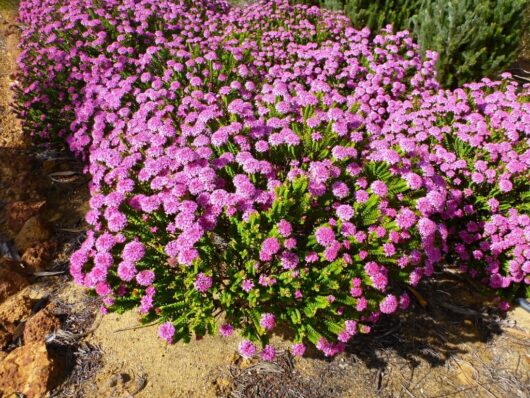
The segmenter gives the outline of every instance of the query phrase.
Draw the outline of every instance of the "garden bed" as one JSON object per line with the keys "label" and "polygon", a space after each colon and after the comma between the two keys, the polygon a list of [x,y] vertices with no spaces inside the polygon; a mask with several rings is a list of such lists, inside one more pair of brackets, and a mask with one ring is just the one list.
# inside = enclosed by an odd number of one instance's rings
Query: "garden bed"
{"label": "garden bed", "polygon": [[[450,269],[436,272],[434,277],[406,290],[412,302],[408,312],[396,314],[375,324],[371,334],[357,336],[348,343],[344,352],[332,359],[325,359],[320,352],[309,347],[305,357],[294,359],[290,353],[291,330],[279,328],[269,335],[278,355],[274,360],[244,359],[235,353],[239,337],[200,336],[187,344],[166,345],[156,338],[158,325],[139,326],[136,312],[99,316],[93,325],[101,301],[88,297],[65,276],[48,275],[38,278],[29,278],[31,285],[23,290],[39,303],[48,296],[64,333],[48,339],[48,351],[63,358],[63,373],[54,392],[55,396],[135,396],[258,397],[415,396],[419,397],[470,396],[529,396],[528,371],[530,367],[528,344],[530,325],[528,314],[518,309],[506,315],[495,308],[497,304],[493,297],[485,296],[478,285]],[[87,180],[82,175],[82,166],[68,154],[52,151],[36,153],[27,143],[8,101],[0,103],[0,203],[4,218],[0,218],[0,232],[5,237],[1,243],[17,239],[17,233],[8,224],[13,202],[46,203],[19,223],[25,224],[30,217],[40,217],[49,228],[46,240],[53,240],[54,254],[47,256],[46,265],[36,272],[64,272],[72,251],[79,248],[86,225],[82,219],[88,208]],[[11,14],[1,8],[5,3],[0,3],[0,13],[6,22],[0,30],[0,49],[3,53],[0,76],[1,100],[10,99],[9,88],[13,78],[18,29]],[[11,352],[21,344],[18,337],[6,349]]]}

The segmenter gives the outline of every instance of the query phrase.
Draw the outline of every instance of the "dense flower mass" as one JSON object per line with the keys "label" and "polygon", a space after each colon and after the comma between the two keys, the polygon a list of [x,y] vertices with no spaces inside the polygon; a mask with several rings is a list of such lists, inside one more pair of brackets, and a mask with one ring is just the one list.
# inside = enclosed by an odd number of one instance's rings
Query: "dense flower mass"
{"label": "dense flower mass", "polygon": [[[430,276],[447,257],[456,256],[464,270],[480,277],[494,289],[529,285],[530,240],[528,215],[529,153],[529,89],[510,83],[482,83],[451,92],[441,91],[435,79],[436,54],[428,53],[424,61],[408,33],[384,30],[370,42],[368,30],[354,30],[342,14],[290,3],[286,0],[261,1],[244,7],[231,7],[223,0],[71,0],[24,0],[21,5],[21,21],[24,25],[19,97],[25,128],[40,142],[66,141],[71,151],[84,160],[91,179],[87,239],[71,259],[71,273],[75,281],[96,291],[110,310],[137,307],[146,319],[160,320],[160,337],[170,342],[215,332],[227,337],[237,328],[246,339],[238,346],[242,356],[251,357],[257,353],[256,341],[264,347],[260,357],[272,361],[277,351],[267,342],[280,323],[294,333],[293,355],[303,355],[309,341],[326,355],[336,355],[356,333],[368,333],[379,317],[408,307],[410,299],[402,287]],[[219,328],[215,320],[221,311],[226,321]]]}
{"label": "dense flower mass", "polygon": [[402,108],[392,114],[378,138],[371,144],[378,148],[393,148],[407,154],[409,158],[419,158],[435,172],[444,175],[450,189],[450,195],[446,197],[427,196],[425,206],[444,206],[443,217],[447,226],[449,252],[463,271],[482,280],[485,284],[500,291],[502,295],[511,298],[518,294],[528,296],[530,256],[529,244],[530,176],[530,99],[528,86],[521,89],[515,82],[494,82],[484,79],[482,83],[471,84],[461,89],[423,94],[421,98],[412,98],[402,104]]}

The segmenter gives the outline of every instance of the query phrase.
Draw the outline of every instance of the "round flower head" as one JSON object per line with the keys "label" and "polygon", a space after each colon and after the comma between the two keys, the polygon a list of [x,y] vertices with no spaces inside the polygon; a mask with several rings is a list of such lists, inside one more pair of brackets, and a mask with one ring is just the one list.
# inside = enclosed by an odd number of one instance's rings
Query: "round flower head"
{"label": "round flower head", "polygon": [[375,180],[370,186],[370,187],[375,194],[381,197],[385,197],[387,195],[388,189],[386,185],[383,181]]}
{"label": "round flower head", "polygon": [[304,355],[306,348],[304,344],[302,343],[297,343],[292,345],[292,352],[294,356],[296,356],[300,357]]}
{"label": "round flower head", "polygon": [[124,261],[134,262],[138,261],[144,257],[145,251],[144,245],[141,242],[135,241],[126,244],[123,250],[122,257]]}
{"label": "round flower head", "polygon": [[318,243],[323,246],[328,246],[335,241],[335,235],[332,229],[328,227],[319,227],[316,231],[315,236]]}
{"label": "round flower head", "polygon": [[263,241],[262,246],[260,253],[260,259],[263,261],[270,261],[275,254],[280,250],[280,245],[277,239],[270,237],[272,238],[268,238]]}
{"label": "round flower head", "polygon": [[278,223],[278,229],[281,235],[285,237],[289,237],[290,236],[292,232],[292,228],[291,224],[287,221],[283,219]]}
{"label": "round flower head", "polygon": [[379,306],[382,313],[386,314],[390,314],[395,312],[398,307],[398,301],[397,299],[394,295],[390,294],[383,299]]}
{"label": "round flower head", "polygon": [[243,340],[239,345],[238,350],[241,356],[248,359],[252,358],[256,353],[257,350],[255,345],[254,344],[254,343],[249,340]]}
{"label": "round flower head", "polygon": [[202,293],[204,293],[209,290],[212,286],[213,282],[211,277],[206,275],[203,273],[199,273],[196,278],[195,283],[194,281],[194,286],[196,290]]}
{"label": "round flower head", "polygon": [[246,292],[248,293],[249,292],[254,288],[254,282],[248,279],[246,279],[242,281],[242,289]]}
{"label": "round flower head", "polygon": [[263,349],[261,353],[261,358],[265,361],[269,361],[269,362],[274,360],[276,356],[276,349],[271,345],[266,345]]}
{"label": "round flower head", "polygon": [[270,313],[263,313],[261,317],[260,324],[265,330],[269,331],[273,329],[276,325],[276,320],[274,315]]}
{"label": "round flower head", "polygon": [[172,343],[173,341],[173,337],[175,333],[175,329],[174,325],[170,322],[166,322],[161,325],[159,329],[159,336],[163,339],[167,341],[168,343]]}
{"label": "round flower head", "polygon": [[346,221],[351,219],[354,215],[354,209],[349,205],[341,205],[336,209],[336,213],[339,218]]}
{"label": "round flower head", "polygon": [[234,329],[232,325],[230,324],[224,324],[220,326],[219,329],[220,334],[224,337],[228,337],[232,335],[234,331]]}
{"label": "round flower head", "polygon": [[118,276],[122,281],[127,282],[133,280],[137,273],[135,266],[131,263],[123,261],[118,266],[117,272]]}
{"label": "round flower head", "polygon": [[145,270],[140,272],[136,275],[136,279],[138,283],[142,286],[148,286],[152,284],[155,278],[155,275],[153,271],[149,270]]}

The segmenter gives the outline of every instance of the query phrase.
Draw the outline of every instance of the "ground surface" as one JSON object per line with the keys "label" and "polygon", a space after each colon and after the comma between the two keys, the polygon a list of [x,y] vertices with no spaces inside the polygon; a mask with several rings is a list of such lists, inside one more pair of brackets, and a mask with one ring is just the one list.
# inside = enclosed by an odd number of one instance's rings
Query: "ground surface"
{"label": "ground surface", "polygon": [[[235,354],[238,338],[225,339],[210,337],[184,345],[167,346],[156,337],[156,326],[139,328],[134,311],[121,316],[113,314],[103,317],[97,314],[98,303],[69,281],[67,275],[30,277],[31,285],[22,292],[37,300],[47,297],[54,305],[54,311],[61,315],[61,329],[67,332],[50,343],[48,349],[65,358],[61,376],[52,396],[61,397],[305,397],[530,397],[530,315],[519,308],[504,317],[493,310],[472,284],[451,273],[443,273],[436,284],[420,286],[412,310],[400,318],[383,321],[369,337],[356,339],[346,353],[328,361],[315,353],[296,361],[284,352],[274,364],[242,361]],[[83,238],[83,215],[87,207],[86,180],[80,175],[70,181],[53,182],[49,174],[60,171],[81,171],[80,165],[63,153],[39,153],[27,144],[11,106],[12,96],[9,88],[13,81],[18,33],[14,18],[16,0],[0,0],[0,243],[15,239],[17,235],[7,226],[7,209],[13,201],[46,202],[38,212],[49,228],[57,246],[44,271],[65,271],[69,254]],[[21,343],[18,338],[6,350],[13,350]],[[278,337],[275,344],[285,347],[285,343]]]}

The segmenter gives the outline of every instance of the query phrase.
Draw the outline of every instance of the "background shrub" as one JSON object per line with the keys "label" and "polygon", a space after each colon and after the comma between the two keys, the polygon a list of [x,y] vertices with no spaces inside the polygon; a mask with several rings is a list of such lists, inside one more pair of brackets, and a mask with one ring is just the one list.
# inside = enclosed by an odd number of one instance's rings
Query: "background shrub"
{"label": "background shrub", "polygon": [[422,4],[422,0],[385,0],[381,1],[359,0],[341,0],[343,3],[344,11],[351,20],[355,27],[361,27],[368,26],[373,32],[377,32],[388,24],[392,24],[395,31],[409,29],[411,25],[410,19],[420,8]]}
{"label": "background shrub", "polygon": [[447,87],[454,87],[486,77],[490,77],[505,70],[517,59],[521,46],[521,38],[528,28],[524,26],[524,13],[529,4],[528,0],[424,0],[417,14],[412,17],[412,28],[416,39],[423,49],[436,50],[439,54],[439,62],[437,66],[439,80]]}

